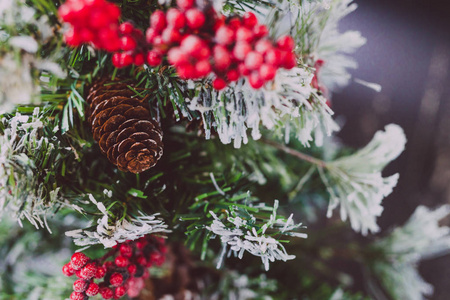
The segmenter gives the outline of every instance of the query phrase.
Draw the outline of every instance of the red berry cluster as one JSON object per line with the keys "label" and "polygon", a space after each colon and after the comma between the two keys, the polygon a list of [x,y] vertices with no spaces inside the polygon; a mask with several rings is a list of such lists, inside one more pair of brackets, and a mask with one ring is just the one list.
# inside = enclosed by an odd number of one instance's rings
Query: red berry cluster
{"label": "red berry cluster", "polygon": [[295,44],[291,36],[283,36],[275,42],[267,37],[268,33],[267,27],[258,23],[256,16],[249,11],[243,15],[226,17],[216,13],[210,5],[202,8],[196,6],[195,0],[176,0],[177,6],[166,11],[156,10],[150,17],[150,26],[147,30],[145,40],[141,31],[128,22],[118,25],[120,10],[115,5],[102,0],[69,0],[58,9],[62,20],[74,26],[65,35],[67,44],[76,46],[82,43],[90,42],[97,48],[115,52],[112,59],[114,66],[119,68],[131,65],[142,65],[146,62],[153,67],[160,65],[166,54],[169,63],[175,67],[179,76],[184,79],[200,79],[214,73],[213,87],[218,90],[225,88],[230,82],[237,81],[241,76],[245,76],[252,87],[257,89],[274,78],[278,68],[292,69],[298,63],[293,51]]}
{"label": "red berry cluster", "polygon": [[256,89],[261,87],[267,81],[273,80],[277,69],[281,67],[289,69],[296,65],[296,57],[293,51],[295,44],[291,36],[283,36],[275,43],[266,37],[268,33],[267,27],[258,23],[256,16],[249,11],[242,16],[234,16],[227,18],[216,13],[211,6],[201,10],[195,6],[195,0],[177,0],[177,8],[171,8],[165,13],[159,10],[153,13],[150,18],[150,27],[146,33],[147,42],[152,48],[147,55],[147,61],[149,65],[154,66],[161,64],[163,55],[167,53],[169,63],[175,67],[179,76],[184,79],[195,79],[204,78],[212,72],[216,75],[212,86],[218,90],[225,88],[229,83],[237,80],[242,76],[247,76],[251,86]]}
{"label": "red berry cluster", "polygon": [[120,40],[118,32],[119,18],[121,13],[119,8],[114,4],[110,3],[105,0],[69,0],[59,8],[59,14],[62,20],[72,25],[70,29],[64,35],[66,43],[72,46],[78,46],[84,43],[92,43],[96,48],[105,50],[111,52],[116,51],[120,49]]}
{"label": "red berry cluster", "polygon": [[[81,252],[73,254],[70,262],[63,266],[62,270],[65,276],[70,276],[75,275],[79,278],[73,283],[73,291],[70,297],[71,300],[85,300],[100,293],[103,299],[118,299],[122,297],[127,293],[131,297],[137,297],[144,286],[144,279],[148,277],[149,273],[147,269],[153,265],[161,265],[165,259],[166,248],[163,239],[151,236],[146,236],[134,241],[129,241],[115,246],[113,250],[106,254],[103,258],[96,260],[91,259]],[[103,279],[103,282],[96,284],[93,279]],[[105,260],[112,256],[114,260]]]}
{"label": "red berry cluster", "polygon": [[143,65],[145,62],[145,54],[147,45],[146,45],[143,34],[141,30],[135,28],[131,22],[124,22],[119,26],[120,44],[120,49],[123,52],[117,52],[113,54],[112,61],[114,66],[119,68],[126,67],[132,64],[139,66]]}

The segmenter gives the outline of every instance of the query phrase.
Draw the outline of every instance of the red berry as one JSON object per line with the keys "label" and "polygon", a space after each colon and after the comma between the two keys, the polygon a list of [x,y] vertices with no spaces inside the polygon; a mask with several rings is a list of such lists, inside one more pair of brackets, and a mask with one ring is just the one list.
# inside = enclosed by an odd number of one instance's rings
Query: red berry
{"label": "red berry", "polygon": [[158,51],[154,50],[152,50],[147,53],[147,61],[150,66],[155,67],[161,64],[162,60],[162,56],[161,55]]}
{"label": "red berry", "polygon": [[253,30],[253,32],[256,38],[259,38],[267,36],[269,32],[266,26],[264,25],[256,25]]}
{"label": "red berry", "polygon": [[180,45],[182,50],[190,54],[196,52],[202,46],[203,42],[198,36],[194,35],[188,35],[181,41],[181,45]]}
{"label": "red berry", "polygon": [[96,273],[97,269],[97,264],[95,263],[89,263],[82,269],[80,275],[85,279],[90,279],[94,277]]}
{"label": "red berry", "polygon": [[239,41],[251,42],[253,39],[253,32],[247,28],[243,27],[240,27],[236,32],[236,40]]}
{"label": "red berry", "polygon": [[114,292],[114,296],[118,298],[119,298],[125,295],[126,291],[126,288],[124,286],[120,286],[116,288],[115,288]]}
{"label": "red berry", "polygon": [[210,50],[208,46],[203,40],[198,37],[194,35],[190,35],[185,38],[182,41],[180,46],[182,50],[188,54],[189,54],[198,59],[204,59],[209,58],[210,54]]}
{"label": "red berry", "polygon": [[62,4],[58,10],[59,17],[60,17],[62,21],[67,22],[72,22],[75,16],[73,15],[75,15],[73,11],[69,5],[67,4]]}
{"label": "red berry", "polygon": [[291,69],[296,66],[297,66],[297,59],[294,53],[290,52],[291,53],[286,53],[283,60],[282,67],[286,69]]}
{"label": "red berry", "polygon": [[99,266],[97,269],[95,276],[95,278],[99,279],[104,277],[106,273],[106,268],[103,266]]}
{"label": "red berry", "polygon": [[104,28],[99,31],[98,36],[98,40],[104,47],[107,51],[112,52],[116,51],[120,49],[121,43],[118,33],[118,31],[113,28]]}
{"label": "red berry", "polygon": [[237,42],[233,49],[233,56],[237,59],[243,61],[252,49],[252,47],[246,42]]}
{"label": "red berry", "polygon": [[140,29],[134,29],[132,33],[133,37],[137,40],[141,40],[144,36],[143,30],[142,32]]}
{"label": "red berry", "polygon": [[99,287],[96,283],[92,282],[91,282],[88,287],[86,291],[85,292],[87,296],[95,296],[99,291]]}
{"label": "red berry", "polygon": [[76,253],[74,253],[71,258],[71,265],[74,270],[78,270],[85,266],[86,264],[90,259],[84,253],[80,252]]}
{"label": "red berry", "polygon": [[227,86],[227,82],[223,79],[218,77],[214,79],[212,83],[213,88],[217,90],[221,90],[225,88]]}
{"label": "red berry", "polygon": [[73,290],[76,292],[83,292],[87,289],[88,285],[88,282],[82,279],[77,279],[73,284]]}
{"label": "red berry", "polygon": [[127,244],[121,244],[120,247],[120,252],[124,257],[128,257],[128,258],[132,256],[133,254],[133,247],[131,245]]}
{"label": "red berry", "polygon": [[90,42],[94,40],[95,38],[94,34],[90,29],[84,28],[80,30],[79,34],[82,41],[83,42]]}
{"label": "red berry", "polygon": [[145,257],[143,256],[139,256],[136,261],[137,261],[138,264],[144,266],[147,264],[147,261]]}
{"label": "red berry", "polygon": [[324,60],[320,59],[319,59],[315,62],[314,67],[317,69],[321,68],[324,64],[325,63]]}
{"label": "red berry", "polygon": [[202,11],[196,8],[192,8],[188,10],[185,12],[186,22],[189,28],[194,29],[192,30],[198,29],[204,25],[205,21],[205,16]]}
{"label": "red berry", "polygon": [[125,267],[129,264],[129,260],[126,257],[122,256],[117,256],[115,259],[115,264],[119,267]]}
{"label": "red berry", "polygon": [[82,269],[75,271],[75,273],[76,277],[81,278],[83,278],[81,274],[82,270]]}
{"label": "red berry", "polygon": [[282,54],[280,50],[276,49],[271,49],[267,51],[265,55],[265,62],[274,66],[274,67],[278,67],[281,64],[282,60]]}
{"label": "red berry", "polygon": [[293,51],[294,47],[295,47],[295,43],[292,37],[288,35],[280,37],[277,41],[277,45],[281,50],[288,51]]}
{"label": "red berry", "polygon": [[149,44],[153,43],[154,38],[157,36],[158,36],[158,32],[153,28],[148,28],[146,32],[146,40]]}
{"label": "red berry", "polygon": [[[189,63],[189,56],[183,51],[178,47],[177,47],[170,49],[168,52],[168,59],[169,63],[177,67],[178,66]],[[146,243],[142,242],[138,242],[137,241],[136,246],[138,249],[142,249],[145,247]]]}
{"label": "red berry", "polygon": [[228,25],[234,30],[236,30],[241,27],[241,20],[237,17],[233,17],[233,18],[229,20]]}
{"label": "red berry", "polygon": [[109,280],[111,285],[116,287],[122,285],[123,281],[123,276],[119,273],[116,272],[111,275],[110,280]]}
{"label": "red berry", "polygon": [[219,45],[217,45],[213,48],[214,68],[220,71],[224,71],[230,66],[231,62],[231,58],[230,54],[227,49],[223,46]]}
{"label": "red berry", "polygon": [[177,0],[176,2],[177,6],[183,10],[189,9],[190,8],[194,6],[195,0]]}
{"label": "red berry", "polygon": [[248,69],[252,70],[256,70],[260,68],[260,67],[263,62],[263,56],[259,53],[255,51],[252,51],[246,56],[245,61],[245,65]]}
{"label": "red berry", "polygon": [[127,293],[130,298],[133,298],[138,296],[140,292],[144,287],[145,283],[143,278],[134,278],[136,277],[132,278],[128,281],[129,285]]}
{"label": "red berry", "polygon": [[208,60],[200,60],[202,61],[198,61],[195,65],[195,70],[196,76],[197,78],[201,78],[207,76],[211,71],[211,65]]}
{"label": "red berry", "polygon": [[129,35],[133,33],[134,27],[132,23],[128,22],[123,22],[119,27],[119,32],[124,35]]}
{"label": "red berry", "polygon": [[111,261],[106,261],[103,265],[103,267],[107,270],[108,270],[114,267],[114,263]]}
{"label": "red berry", "polygon": [[142,66],[145,62],[145,58],[143,53],[137,53],[134,57],[134,61],[133,63],[137,66]]}
{"label": "red berry", "polygon": [[104,28],[108,26],[111,22],[110,18],[107,13],[106,11],[101,10],[97,10],[90,13],[89,16],[88,23],[89,21],[89,27],[96,29]]}
{"label": "red berry", "polygon": [[130,265],[129,265],[127,269],[130,274],[130,275],[134,275],[136,273],[137,269],[136,265],[132,264]]}
{"label": "red berry", "polygon": [[232,29],[228,26],[224,25],[224,26],[219,27],[215,34],[215,39],[218,44],[227,45],[228,45],[232,44],[235,40],[235,34],[233,29]]}
{"label": "red berry", "polygon": [[155,49],[156,47],[159,51],[164,52],[167,47],[167,46],[163,40],[162,41],[162,36],[158,35],[153,40],[153,45]]}
{"label": "red berry", "polygon": [[168,27],[162,31],[161,37],[164,43],[168,43],[167,44],[179,42],[182,38],[182,37],[179,31],[171,27]]}
{"label": "red berry", "polygon": [[238,70],[236,70],[232,69],[234,70],[229,70],[227,73],[227,79],[231,82],[237,81],[238,80],[240,75]]}
{"label": "red berry", "polygon": [[166,18],[168,25],[176,29],[180,29],[184,27],[185,23],[186,22],[185,17],[181,11],[175,8],[171,8],[167,11],[166,16]]}
{"label": "red berry", "polygon": [[160,10],[155,10],[150,17],[150,24],[152,28],[154,28],[157,32],[161,32],[166,26],[166,18],[164,12]]}
{"label": "red berry", "polygon": [[85,295],[82,293],[80,293],[75,291],[73,292],[72,292],[70,296],[70,300],[83,300],[85,299]]}
{"label": "red berry", "polygon": [[262,39],[258,41],[257,41],[255,45],[255,50],[260,53],[264,55],[266,52],[274,48],[272,42],[266,39]]}
{"label": "red berry", "polygon": [[66,264],[65,264],[62,269],[62,271],[64,275],[69,277],[73,275],[74,275],[75,271],[72,267],[70,262]]}
{"label": "red berry", "polygon": [[67,44],[71,46],[79,46],[82,42],[82,38],[78,32],[77,32],[72,28],[71,27],[64,35],[64,39],[66,43]]}
{"label": "red berry", "polygon": [[242,19],[243,25],[249,28],[253,28],[258,22],[257,17],[251,12],[246,12],[242,17]]}
{"label": "red berry", "polygon": [[104,287],[99,290],[99,291],[103,299],[109,299],[113,298],[114,294],[112,290],[110,288]]}
{"label": "red berry", "polygon": [[259,74],[262,79],[266,81],[269,81],[274,79],[276,73],[276,69],[271,65],[267,64],[262,64],[259,70]]}
{"label": "red berry", "polygon": [[[196,72],[195,73],[195,68],[193,65],[189,64],[184,64],[177,67],[177,72],[180,78],[185,79],[191,79],[195,78]],[[147,263],[146,266],[148,263],[147,261]]]}
{"label": "red berry", "polygon": [[110,5],[105,5],[106,14],[105,12],[105,14],[109,17],[111,21],[118,20],[118,19],[120,16],[121,12],[118,6],[114,5],[116,4],[109,3],[104,1]]}
{"label": "red berry", "polygon": [[125,36],[121,38],[121,49],[124,51],[129,51],[134,50],[137,46],[137,45],[136,41],[132,38],[128,36]]}
{"label": "red berry", "polygon": [[[140,240],[135,243],[137,249],[143,249],[147,243],[147,241],[145,240]],[[174,48],[170,50],[168,54],[170,56],[170,52],[174,49],[176,49],[181,50],[178,48]],[[169,63],[170,61],[170,57],[169,58]]]}
{"label": "red berry", "polygon": [[244,63],[242,63],[238,65],[238,69],[240,74],[244,76],[248,76],[249,75],[251,71],[247,68],[246,68]]}
{"label": "red berry", "polygon": [[162,265],[164,263],[165,259],[164,255],[158,252],[152,252],[150,255],[150,261],[158,266]]}
{"label": "red berry", "polygon": [[252,72],[248,78],[249,80],[250,85],[255,89],[258,89],[262,87],[264,83],[264,82],[260,76],[259,76],[258,72]]}

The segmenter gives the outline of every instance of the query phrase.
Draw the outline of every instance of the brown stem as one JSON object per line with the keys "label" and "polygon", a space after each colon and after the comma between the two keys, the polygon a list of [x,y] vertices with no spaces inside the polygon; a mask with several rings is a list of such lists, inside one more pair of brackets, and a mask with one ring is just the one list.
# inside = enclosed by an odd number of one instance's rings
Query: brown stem
{"label": "brown stem", "polygon": [[322,160],[318,159],[293,149],[286,146],[273,141],[262,138],[261,141],[266,144],[270,145],[286,153],[316,165],[321,167],[324,168],[326,167],[326,162]]}

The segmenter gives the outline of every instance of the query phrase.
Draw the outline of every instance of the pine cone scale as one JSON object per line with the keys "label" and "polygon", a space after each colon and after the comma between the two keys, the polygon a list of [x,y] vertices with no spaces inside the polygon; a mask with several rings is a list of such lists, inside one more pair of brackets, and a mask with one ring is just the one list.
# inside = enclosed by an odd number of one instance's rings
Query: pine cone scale
{"label": "pine cone scale", "polygon": [[102,153],[122,171],[129,171],[133,173],[140,173],[154,166],[162,155],[163,149],[162,136],[162,132],[158,123],[151,119],[151,115],[150,109],[144,99],[132,98],[135,93],[128,88],[128,84],[118,83],[109,84],[105,87],[106,80],[101,80],[93,85],[87,98],[90,105],[90,114],[89,121],[91,125],[94,138],[98,143]]}

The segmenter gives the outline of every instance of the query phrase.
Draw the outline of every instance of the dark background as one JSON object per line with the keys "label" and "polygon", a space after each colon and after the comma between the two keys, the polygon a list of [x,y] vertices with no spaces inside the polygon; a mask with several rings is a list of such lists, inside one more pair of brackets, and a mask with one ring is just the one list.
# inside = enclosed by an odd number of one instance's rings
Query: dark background
{"label": "dark background", "polygon": [[[393,194],[384,200],[385,211],[379,221],[383,229],[388,229],[392,226],[403,224],[419,204],[434,207],[450,202],[450,7],[450,2],[434,0],[361,0],[356,2],[360,7],[341,23],[342,30],[359,30],[369,41],[354,55],[360,67],[352,73],[354,77],[381,84],[384,89],[379,93],[354,83],[333,96],[333,108],[338,116],[344,116],[346,122],[339,136],[346,144],[357,147],[362,147],[371,139],[374,133],[390,123],[395,123],[403,127],[408,139],[406,151],[385,170],[387,174],[400,172],[400,181]],[[433,299],[450,299],[450,255],[425,261],[420,266],[420,271],[425,280],[433,284],[435,288]],[[449,219],[444,224],[449,225]]]}

